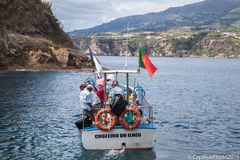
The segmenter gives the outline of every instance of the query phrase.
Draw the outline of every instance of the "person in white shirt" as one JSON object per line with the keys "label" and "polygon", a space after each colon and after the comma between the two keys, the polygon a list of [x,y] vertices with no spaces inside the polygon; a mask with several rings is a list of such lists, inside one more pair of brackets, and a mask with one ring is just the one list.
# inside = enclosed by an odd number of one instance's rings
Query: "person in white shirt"
{"label": "person in white shirt", "polygon": [[92,95],[90,89],[91,91],[91,87],[89,84],[87,87],[80,92],[80,106],[81,106],[83,110],[87,110],[90,111],[92,107],[91,103],[92,101]]}
{"label": "person in white shirt", "polygon": [[98,103],[100,103],[100,101],[98,97],[93,91],[93,86],[91,85],[87,85],[87,87],[80,92],[80,105],[83,110],[86,114],[88,116],[93,120],[94,120],[94,116],[93,111],[94,113],[93,106],[96,105]]}

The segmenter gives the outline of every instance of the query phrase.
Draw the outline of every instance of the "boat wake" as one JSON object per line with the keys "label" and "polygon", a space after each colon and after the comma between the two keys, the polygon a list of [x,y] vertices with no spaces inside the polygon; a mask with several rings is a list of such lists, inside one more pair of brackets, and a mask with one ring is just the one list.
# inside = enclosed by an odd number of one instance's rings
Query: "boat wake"
{"label": "boat wake", "polygon": [[106,151],[105,155],[103,156],[101,160],[109,160],[120,159],[124,157],[125,149],[124,147],[123,149],[119,150],[112,150]]}

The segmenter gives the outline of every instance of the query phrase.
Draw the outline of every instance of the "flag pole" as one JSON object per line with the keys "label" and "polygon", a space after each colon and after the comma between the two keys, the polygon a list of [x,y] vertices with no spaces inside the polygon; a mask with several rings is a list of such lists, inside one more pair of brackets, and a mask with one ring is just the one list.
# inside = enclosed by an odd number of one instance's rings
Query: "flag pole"
{"label": "flag pole", "polygon": [[[141,46],[141,43],[140,43],[137,50],[138,54],[138,59],[140,55],[139,54],[139,50]],[[140,68],[141,68],[139,63],[138,65],[138,69],[140,73]]]}
{"label": "flag pole", "polygon": [[127,39],[126,52],[125,65],[125,67],[126,71],[128,68],[128,61],[127,56],[128,58],[128,31],[129,27],[129,23],[128,21],[127,30]]}

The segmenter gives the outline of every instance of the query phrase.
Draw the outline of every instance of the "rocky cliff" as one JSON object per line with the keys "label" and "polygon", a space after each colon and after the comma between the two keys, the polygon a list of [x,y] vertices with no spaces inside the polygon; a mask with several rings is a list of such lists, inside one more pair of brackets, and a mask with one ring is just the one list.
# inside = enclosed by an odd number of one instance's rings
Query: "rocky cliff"
{"label": "rocky cliff", "polygon": [[98,35],[84,36],[79,36],[73,38],[74,45],[78,47],[82,52],[88,52],[88,45],[98,54],[107,55],[125,55],[128,47],[128,54],[133,56],[137,54],[137,47],[142,46],[146,53],[153,56],[180,57],[198,56],[217,57],[240,58],[240,33],[238,30],[224,31],[207,31],[195,32],[188,29],[179,29],[177,30],[170,30],[166,32],[162,32],[134,33],[130,33],[128,36],[120,33],[111,33]]}
{"label": "rocky cliff", "polygon": [[64,33],[58,20],[54,16],[51,10],[51,4],[40,0],[1,0],[0,3],[0,67],[1,70],[30,69],[63,69],[89,67],[89,61],[87,57],[80,55],[77,51],[73,49],[73,43],[66,33]]}

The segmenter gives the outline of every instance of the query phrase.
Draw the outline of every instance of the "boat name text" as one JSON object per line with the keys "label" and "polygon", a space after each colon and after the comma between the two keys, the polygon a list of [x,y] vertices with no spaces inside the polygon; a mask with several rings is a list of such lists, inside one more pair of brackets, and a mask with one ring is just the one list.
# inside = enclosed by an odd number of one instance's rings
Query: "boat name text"
{"label": "boat name text", "polygon": [[134,137],[141,137],[141,133],[120,133],[118,134],[96,134],[95,136],[96,140],[98,138],[119,138]]}

